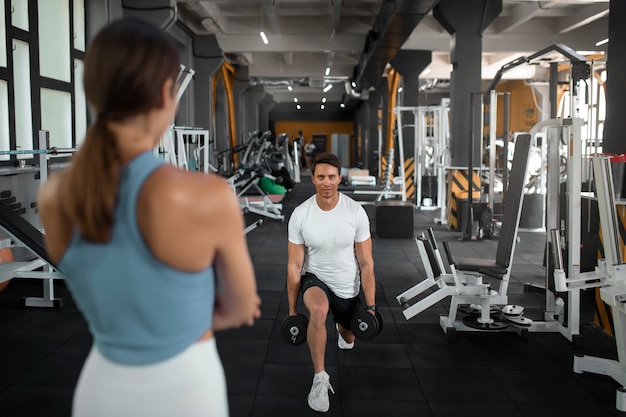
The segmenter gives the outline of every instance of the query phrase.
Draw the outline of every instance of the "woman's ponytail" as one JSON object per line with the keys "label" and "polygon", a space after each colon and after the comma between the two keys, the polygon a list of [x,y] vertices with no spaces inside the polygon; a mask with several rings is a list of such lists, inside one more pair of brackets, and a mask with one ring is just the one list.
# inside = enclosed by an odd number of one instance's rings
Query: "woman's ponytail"
{"label": "woman's ponytail", "polygon": [[100,117],[89,128],[86,139],[73,158],[63,192],[62,200],[65,213],[77,227],[82,237],[89,241],[101,243],[105,242],[109,239],[117,193],[120,165],[116,142],[105,118]]}

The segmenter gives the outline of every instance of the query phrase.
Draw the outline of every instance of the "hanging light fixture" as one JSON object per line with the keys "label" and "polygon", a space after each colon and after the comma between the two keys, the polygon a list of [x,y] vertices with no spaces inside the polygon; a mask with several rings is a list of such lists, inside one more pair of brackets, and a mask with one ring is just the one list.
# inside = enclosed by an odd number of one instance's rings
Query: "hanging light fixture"
{"label": "hanging light fixture", "polygon": [[264,14],[263,7],[261,7],[261,27],[260,36],[263,42],[267,45],[269,42],[267,37],[264,31],[264,27],[263,16]]}

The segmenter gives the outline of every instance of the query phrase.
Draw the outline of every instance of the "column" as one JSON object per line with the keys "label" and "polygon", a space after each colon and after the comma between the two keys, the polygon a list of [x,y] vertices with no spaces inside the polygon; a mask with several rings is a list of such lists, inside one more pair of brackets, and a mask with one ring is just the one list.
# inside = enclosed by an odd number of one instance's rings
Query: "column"
{"label": "column", "polygon": [[[450,145],[452,161],[452,166],[468,166],[468,158],[470,147],[470,139],[472,131],[475,140],[472,154],[476,165],[481,158],[480,141],[481,124],[480,115],[480,107],[476,106],[473,121],[470,120],[470,107],[472,93],[481,93],[481,72],[482,34],[484,30],[502,10],[502,0],[476,0],[471,1],[463,0],[441,0],[433,10],[433,15],[446,30],[452,35],[451,44],[451,60],[453,67],[450,82],[451,120],[451,138]],[[476,103],[480,103],[481,99],[476,99]]]}

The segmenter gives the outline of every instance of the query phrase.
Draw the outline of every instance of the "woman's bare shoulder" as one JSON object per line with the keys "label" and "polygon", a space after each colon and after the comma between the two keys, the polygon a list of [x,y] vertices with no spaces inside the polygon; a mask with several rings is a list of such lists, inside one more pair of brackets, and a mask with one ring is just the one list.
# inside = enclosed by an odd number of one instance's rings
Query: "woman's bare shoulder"
{"label": "woman's bare shoulder", "polygon": [[168,209],[185,212],[191,215],[197,215],[206,216],[206,214],[218,211],[231,209],[237,204],[233,204],[236,200],[232,187],[224,178],[217,175],[183,171],[173,166],[167,166],[159,170],[149,184],[153,191],[152,199],[159,203],[164,209]]}
{"label": "woman's bare shoulder", "polygon": [[190,197],[195,200],[200,199],[207,198],[231,192],[232,188],[224,178],[214,174],[206,174],[181,170],[172,166],[166,166],[158,172],[155,178],[160,183],[159,190],[170,195],[174,195],[180,198]]}
{"label": "woman's bare shoulder", "polygon": [[[148,179],[139,198],[138,210],[141,214],[138,219],[142,233],[155,255],[164,262],[174,267],[189,270],[198,270],[213,262],[216,249],[237,228],[243,229],[243,221],[237,200],[231,186],[219,176],[180,171],[177,167],[162,167]],[[176,241],[175,248],[171,243]]]}

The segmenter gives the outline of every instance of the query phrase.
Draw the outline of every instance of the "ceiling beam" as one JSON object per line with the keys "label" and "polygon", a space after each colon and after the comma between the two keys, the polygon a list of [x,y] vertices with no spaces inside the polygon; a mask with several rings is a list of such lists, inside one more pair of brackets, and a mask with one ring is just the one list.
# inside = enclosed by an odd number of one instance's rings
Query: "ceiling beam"
{"label": "ceiling beam", "polygon": [[221,34],[216,35],[221,48],[225,51],[266,52],[311,52],[330,51],[350,53],[361,49],[363,45],[363,35],[344,33],[338,35],[331,41],[327,34],[311,35],[312,34],[294,35],[288,35],[272,34],[268,45],[263,44],[258,34],[231,35]]}
{"label": "ceiling beam", "polygon": [[339,32],[339,26],[341,15],[341,9],[343,4],[343,0],[331,0],[332,8],[332,27],[331,40],[335,34]]}
{"label": "ceiling beam", "polygon": [[499,19],[495,22],[494,28],[496,33],[500,33],[509,31],[522,25],[535,17],[544,13],[546,8],[549,8],[545,5],[541,5],[537,1],[532,3],[525,3],[519,4],[513,7],[508,17]]}
{"label": "ceiling beam", "polygon": [[224,33],[228,31],[227,20],[221,16],[220,10],[218,6],[208,1],[202,1],[195,3],[188,3],[186,6],[193,10],[202,18],[201,23],[205,29],[211,33]]}
{"label": "ceiling beam", "polygon": [[274,4],[274,0],[263,0],[262,5],[262,10],[265,14],[272,30],[273,34],[281,33],[281,28],[276,11],[276,8]]}
{"label": "ceiling beam", "polygon": [[292,65],[293,63],[293,57],[294,53],[292,52],[283,52],[282,54],[283,62],[287,65]]}
{"label": "ceiling beam", "polygon": [[570,17],[560,19],[556,29],[556,33],[566,33],[579,28],[604,17],[609,14],[609,3],[595,3],[584,7]]}

